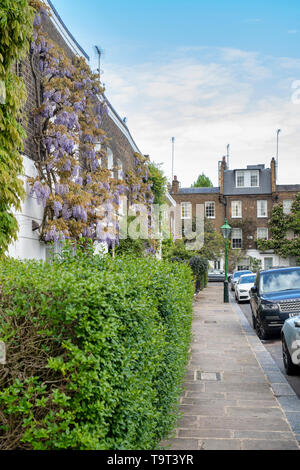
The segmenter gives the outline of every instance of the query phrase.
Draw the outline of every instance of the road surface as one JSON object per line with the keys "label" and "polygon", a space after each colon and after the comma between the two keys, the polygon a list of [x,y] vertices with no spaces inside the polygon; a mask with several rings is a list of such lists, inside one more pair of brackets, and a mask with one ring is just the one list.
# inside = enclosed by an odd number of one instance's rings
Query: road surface
{"label": "road surface", "polygon": [[[274,336],[272,339],[263,341],[262,342],[282,372],[285,376],[287,380],[300,399],[300,367],[299,370],[299,375],[295,376],[286,376],[282,358],[281,340],[279,336]],[[252,317],[251,310],[249,302],[245,303],[240,303],[239,306],[242,310],[246,317],[250,325],[252,326]]]}

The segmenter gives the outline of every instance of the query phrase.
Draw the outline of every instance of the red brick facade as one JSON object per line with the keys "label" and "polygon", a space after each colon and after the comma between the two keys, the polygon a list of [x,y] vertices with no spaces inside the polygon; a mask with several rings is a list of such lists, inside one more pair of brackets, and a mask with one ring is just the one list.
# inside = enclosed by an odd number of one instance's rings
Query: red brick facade
{"label": "red brick facade", "polygon": [[[192,216],[194,217],[196,213],[196,205],[214,202],[215,208],[214,218],[209,218],[215,229],[221,233],[221,227],[224,223],[225,216],[232,228],[238,228],[242,229],[243,235],[243,250],[256,250],[257,231],[260,228],[268,229],[268,238],[272,237],[269,228],[269,223],[274,205],[282,202],[285,200],[293,200],[298,192],[300,192],[300,185],[292,185],[280,186],[276,185],[275,168],[275,163],[273,159],[271,163],[270,174],[271,181],[269,182],[270,190],[268,194],[264,193],[260,194],[251,194],[250,190],[248,194],[234,194],[225,196],[226,190],[224,186],[224,172],[226,169],[226,162],[222,162],[220,181],[220,187],[209,189],[190,189],[192,188],[181,189],[177,177],[174,177],[171,193],[170,193],[177,203],[190,202],[192,205]],[[236,218],[232,212],[232,202],[240,200],[241,208],[241,214]],[[258,201],[267,201],[267,215],[263,217],[258,208]]]}

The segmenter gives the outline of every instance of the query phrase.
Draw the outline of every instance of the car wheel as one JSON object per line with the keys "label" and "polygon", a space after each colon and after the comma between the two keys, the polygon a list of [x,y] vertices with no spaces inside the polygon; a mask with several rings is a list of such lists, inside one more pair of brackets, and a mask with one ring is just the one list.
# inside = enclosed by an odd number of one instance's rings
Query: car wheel
{"label": "car wheel", "polygon": [[260,340],[266,340],[269,338],[269,334],[264,327],[259,318],[260,317],[257,317],[255,322],[256,326],[256,330],[257,336],[258,336]]}
{"label": "car wheel", "polygon": [[288,349],[284,335],[282,337],[282,351],[283,361],[285,369],[287,375],[295,375],[299,373],[299,367],[294,364],[293,363]]}

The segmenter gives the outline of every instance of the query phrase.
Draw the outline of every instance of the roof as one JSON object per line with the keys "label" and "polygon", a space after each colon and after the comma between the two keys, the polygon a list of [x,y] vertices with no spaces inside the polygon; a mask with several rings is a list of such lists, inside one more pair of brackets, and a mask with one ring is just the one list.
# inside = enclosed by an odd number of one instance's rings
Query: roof
{"label": "roof", "polygon": [[179,194],[217,194],[220,192],[220,188],[218,187],[196,187],[191,188],[180,188],[179,190]]}
{"label": "roof", "polygon": [[[246,169],[240,170],[224,170],[224,196],[235,195],[253,195],[268,194],[272,194],[271,173],[271,169],[267,168],[266,170],[263,165],[250,166]],[[259,187],[248,187],[242,188],[236,187],[236,179],[235,177],[236,171],[244,171],[255,170],[259,170],[260,175],[259,180]]]}
{"label": "roof", "polygon": [[277,191],[299,191],[300,193],[300,184],[294,184],[290,185],[276,185]]}

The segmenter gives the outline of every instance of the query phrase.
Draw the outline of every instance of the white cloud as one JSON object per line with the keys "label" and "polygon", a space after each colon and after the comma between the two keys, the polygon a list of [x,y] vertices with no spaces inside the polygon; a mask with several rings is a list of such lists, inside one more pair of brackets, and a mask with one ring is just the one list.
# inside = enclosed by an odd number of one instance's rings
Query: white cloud
{"label": "white cloud", "polygon": [[276,151],[276,130],[281,127],[280,144],[280,183],[300,183],[299,172],[289,170],[300,168],[300,135],[298,125],[300,121],[300,106],[292,103],[291,98],[293,91],[291,87],[292,81],[300,77],[300,61],[287,58],[277,59],[270,57],[261,58],[255,53],[223,48],[181,48],[176,54],[165,58],[164,63],[150,63],[128,67],[107,65],[105,72],[107,90],[106,94],[120,115],[128,117],[128,125],[135,140],[142,151],[157,162],[164,162],[164,171],[169,178],[171,171],[171,137],[176,136],[175,161],[175,172],[183,186],[190,186],[199,173],[205,172],[217,186],[217,163],[225,153],[227,144],[231,143],[231,167],[244,167],[248,164],[264,163],[268,166]]}

